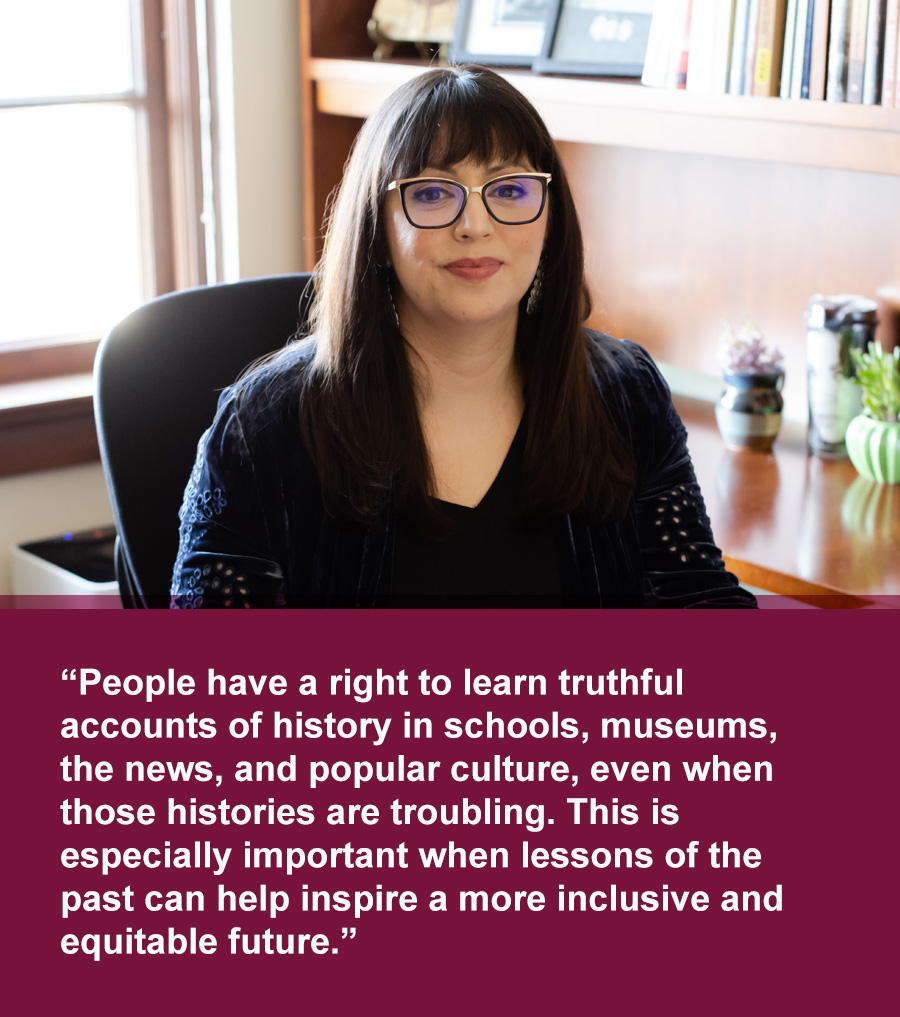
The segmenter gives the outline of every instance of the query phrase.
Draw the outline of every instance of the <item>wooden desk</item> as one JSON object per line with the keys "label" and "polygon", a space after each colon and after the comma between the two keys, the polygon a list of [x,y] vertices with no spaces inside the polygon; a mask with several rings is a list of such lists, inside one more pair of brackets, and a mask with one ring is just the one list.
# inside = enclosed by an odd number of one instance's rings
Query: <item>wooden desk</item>
{"label": "wooden desk", "polygon": [[900,596],[900,486],[882,485],[860,477],[849,460],[826,460],[807,453],[804,427],[785,424],[771,454],[727,451],[717,428],[712,405],[676,396],[675,404],[689,432],[689,446],[717,541],[729,566],[745,583],[789,596],[850,595],[851,599],[835,598],[834,606],[863,606],[852,599],[870,596]]}

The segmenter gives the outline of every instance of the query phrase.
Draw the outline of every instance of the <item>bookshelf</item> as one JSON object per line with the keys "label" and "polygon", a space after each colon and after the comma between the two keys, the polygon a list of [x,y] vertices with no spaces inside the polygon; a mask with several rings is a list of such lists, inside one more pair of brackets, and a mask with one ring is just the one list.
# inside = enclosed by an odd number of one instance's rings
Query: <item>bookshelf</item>
{"label": "bookshelf", "polygon": [[[607,145],[766,161],[900,176],[900,108],[731,96],[709,96],[587,78],[562,78],[499,70],[536,104],[557,141],[593,145]],[[398,86],[422,71],[424,65],[417,61],[382,63],[361,59],[312,58],[308,73],[316,89],[317,108],[324,113],[358,118],[368,116]]]}
{"label": "bookshelf", "polygon": [[[805,401],[804,313],[809,295],[818,292],[857,292],[871,296],[881,286],[900,283],[900,109],[772,98],[699,95],[601,79],[545,76],[509,69],[500,71],[536,104],[561,148],[581,213],[595,310],[590,324],[646,346],[658,359],[708,375],[717,375],[715,354],[722,318],[736,325],[751,317],[787,355],[787,398],[796,411]],[[396,86],[425,69],[424,62],[404,57],[376,63],[365,28],[373,0],[300,0],[308,267],[315,264],[328,195],[340,179],[342,166],[361,123]]]}

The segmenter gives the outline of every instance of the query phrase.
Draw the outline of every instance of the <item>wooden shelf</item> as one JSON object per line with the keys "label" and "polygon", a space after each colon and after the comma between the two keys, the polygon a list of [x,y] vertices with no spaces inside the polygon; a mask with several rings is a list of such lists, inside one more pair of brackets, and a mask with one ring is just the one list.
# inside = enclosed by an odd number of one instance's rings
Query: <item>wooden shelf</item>
{"label": "wooden shelf", "polygon": [[[501,72],[533,101],[558,141],[717,156],[900,176],[900,110],[885,107],[732,96],[706,96],[597,79],[544,76],[521,71]],[[417,61],[376,62],[370,59],[312,58],[305,73],[314,86],[317,112],[356,118],[368,117],[397,86],[426,70],[427,64]]]}

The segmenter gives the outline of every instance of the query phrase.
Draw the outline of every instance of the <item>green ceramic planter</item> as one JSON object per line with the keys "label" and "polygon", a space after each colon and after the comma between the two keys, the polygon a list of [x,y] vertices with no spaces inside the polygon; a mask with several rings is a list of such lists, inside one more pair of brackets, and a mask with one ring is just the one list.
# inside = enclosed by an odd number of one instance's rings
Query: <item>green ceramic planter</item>
{"label": "green ceramic planter", "polygon": [[861,475],[882,483],[896,484],[900,483],[900,422],[887,422],[876,420],[863,414],[856,417],[849,424],[846,434],[846,447],[851,460]]}

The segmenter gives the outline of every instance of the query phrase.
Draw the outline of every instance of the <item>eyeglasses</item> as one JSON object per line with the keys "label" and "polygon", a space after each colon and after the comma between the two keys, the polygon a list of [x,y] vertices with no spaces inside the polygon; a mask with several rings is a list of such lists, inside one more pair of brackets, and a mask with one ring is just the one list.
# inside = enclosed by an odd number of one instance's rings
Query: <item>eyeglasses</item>
{"label": "eyeglasses", "polygon": [[492,179],[480,186],[470,188],[456,181],[440,178],[422,177],[391,181],[386,190],[399,190],[403,210],[410,224],[419,229],[437,229],[450,226],[459,219],[471,194],[480,194],[486,209],[493,219],[504,225],[523,225],[533,222],[540,217],[546,203],[548,185],[552,177],[545,173],[508,174]]}

